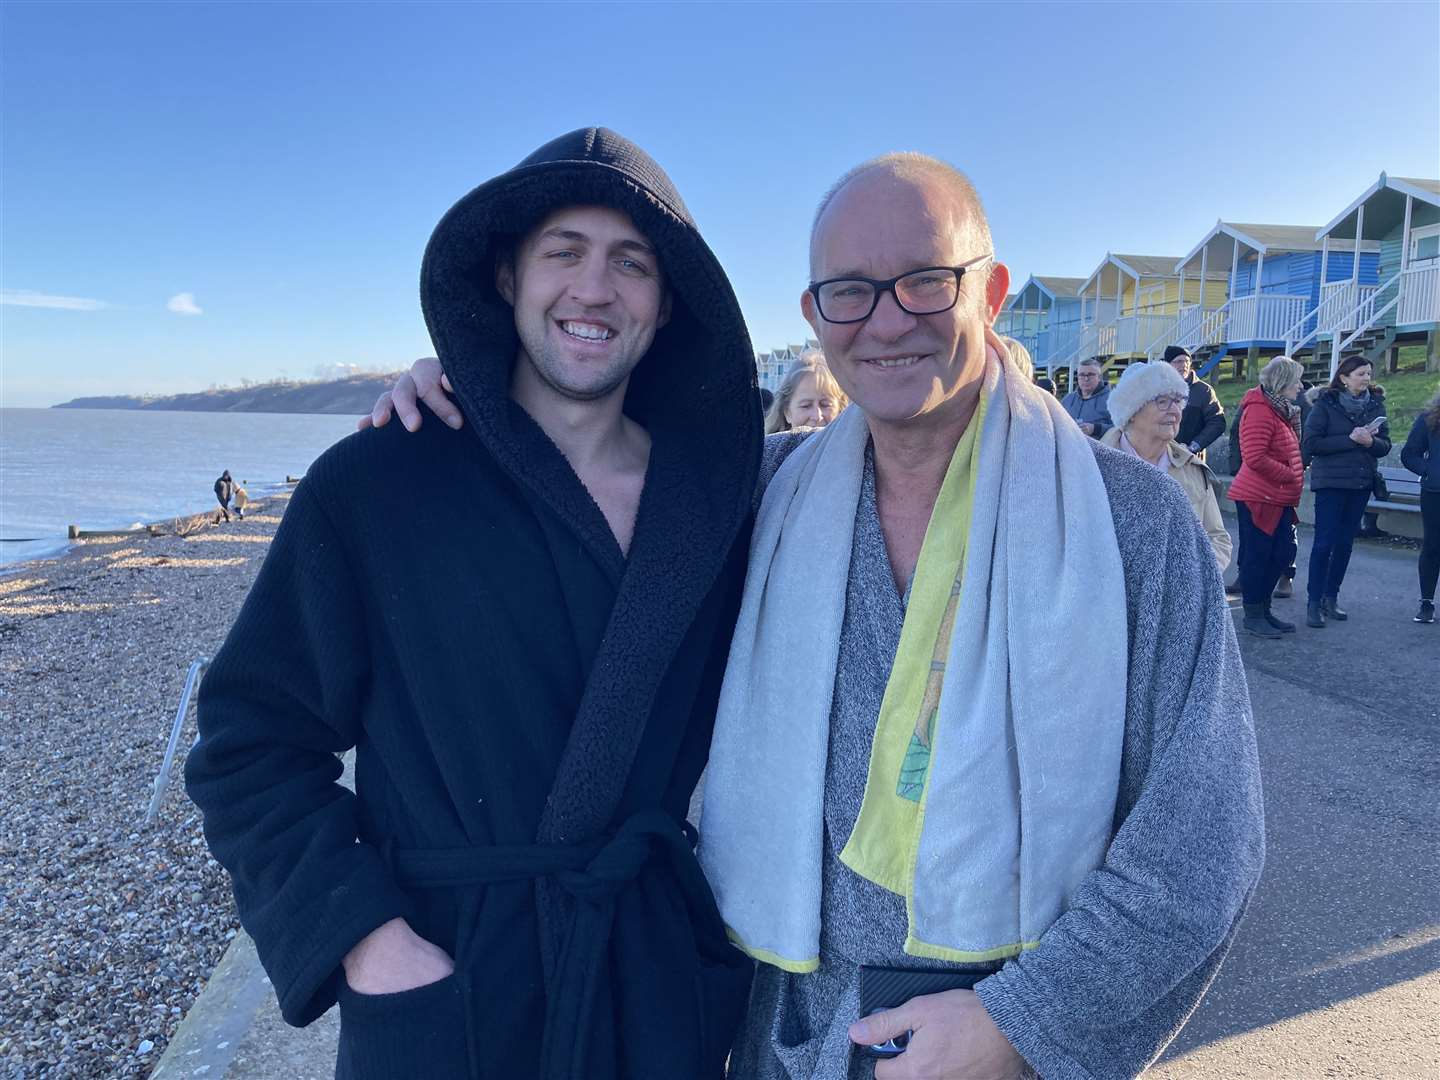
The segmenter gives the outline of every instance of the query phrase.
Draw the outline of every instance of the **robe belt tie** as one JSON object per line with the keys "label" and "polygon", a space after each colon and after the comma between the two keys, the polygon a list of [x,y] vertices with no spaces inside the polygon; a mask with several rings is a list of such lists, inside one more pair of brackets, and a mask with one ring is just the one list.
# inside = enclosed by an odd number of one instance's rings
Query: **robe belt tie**
{"label": "robe belt tie", "polygon": [[[635,813],[608,839],[573,845],[527,845],[416,849],[396,848],[391,853],[393,870],[402,886],[418,889],[457,889],[550,877],[576,901],[574,921],[559,949],[554,978],[548,989],[542,1052],[542,1076],[548,1080],[568,1080],[588,1074],[587,1056],[593,1008],[606,963],[617,894],[638,876],[654,854],[667,858],[690,911],[703,911],[714,904],[692,852],[694,830],[657,808]],[[478,1051],[471,1017],[469,969],[474,961],[472,932],[478,904],[464,921],[457,941],[456,970],[465,1001],[467,1041],[472,1075],[478,1075]]]}

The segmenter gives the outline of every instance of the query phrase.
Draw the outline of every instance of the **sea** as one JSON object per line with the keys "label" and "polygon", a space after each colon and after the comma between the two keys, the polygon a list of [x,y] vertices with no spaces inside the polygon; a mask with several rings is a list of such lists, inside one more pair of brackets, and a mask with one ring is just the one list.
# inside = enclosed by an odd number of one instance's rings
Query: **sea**
{"label": "sea", "polygon": [[179,412],[140,410],[37,409],[0,409],[0,573],[13,572],[24,560],[52,556],[66,550],[68,525],[95,530],[132,528],[216,507],[213,482],[225,469],[254,499],[286,488],[286,477],[299,477],[326,448],[355,430],[356,417],[345,415]]}

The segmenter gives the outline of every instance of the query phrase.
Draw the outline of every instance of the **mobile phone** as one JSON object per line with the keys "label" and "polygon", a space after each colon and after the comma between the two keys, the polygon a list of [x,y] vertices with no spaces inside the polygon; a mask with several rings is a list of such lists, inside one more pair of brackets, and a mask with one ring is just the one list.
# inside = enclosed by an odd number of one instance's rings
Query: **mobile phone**
{"label": "mobile phone", "polygon": [[1388,417],[1382,415],[1373,419],[1367,423],[1366,427],[1373,433],[1378,432],[1383,425],[1388,422]]}
{"label": "mobile phone", "polygon": [[[958,989],[969,989],[999,968],[999,964],[965,969],[929,969],[863,965],[859,967],[860,1015],[867,1016],[898,1007],[914,997]],[[878,1059],[894,1058],[905,1051],[912,1033],[906,1032],[883,1043],[863,1047],[861,1051],[865,1056]]]}

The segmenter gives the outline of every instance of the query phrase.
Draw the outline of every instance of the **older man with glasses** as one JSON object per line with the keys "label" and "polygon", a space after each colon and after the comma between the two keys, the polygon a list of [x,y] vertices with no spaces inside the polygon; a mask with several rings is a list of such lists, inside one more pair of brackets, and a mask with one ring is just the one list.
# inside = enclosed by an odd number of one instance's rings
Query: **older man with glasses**
{"label": "older man with glasses", "polygon": [[1076,388],[1070,391],[1062,400],[1061,405],[1077,423],[1083,433],[1096,439],[1101,439],[1114,425],[1107,405],[1111,390],[1105,379],[1103,366],[1098,359],[1088,358],[1080,363],[1076,369]]}
{"label": "older man with glasses", "polygon": [[[767,439],[746,587],[728,658],[705,789],[700,857],[732,940],[758,961],[755,990],[729,1075],[747,1080],[1135,1076],[1157,1057],[1194,1009],[1227,952],[1264,860],[1263,818],[1253,724],[1238,648],[1209,544],[1180,488],[1149,464],[1086,439],[1053,398],[1016,373],[992,327],[1010,284],[974,188],[953,166],[919,154],[893,154],[856,166],[825,194],[811,229],[810,283],[799,299],[836,378],[855,406],[817,433],[779,433]],[[445,408],[432,374],[423,395]]]}

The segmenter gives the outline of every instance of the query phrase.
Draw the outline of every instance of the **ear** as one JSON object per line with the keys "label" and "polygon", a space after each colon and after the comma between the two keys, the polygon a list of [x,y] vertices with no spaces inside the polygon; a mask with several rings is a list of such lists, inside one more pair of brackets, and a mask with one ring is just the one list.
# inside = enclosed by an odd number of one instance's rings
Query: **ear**
{"label": "ear", "polygon": [[993,324],[1001,310],[1009,291],[1011,278],[1007,265],[997,262],[992,267],[986,286],[986,298],[989,324]]}
{"label": "ear", "polygon": [[667,325],[670,320],[672,313],[672,295],[668,287],[663,290],[662,300],[659,309],[656,324],[657,330]]}
{"label": "ear", "polygon": [[497,290],[507,303],[514,307],[514,264],[510,259],[502,259],[496,264],[495,281]]}
{"label": "ear", "polygon": [[813,294],[808,289],[802,292],[801,301],[802,314],[814,332],[817,339],[821,338],[821,323]]}

